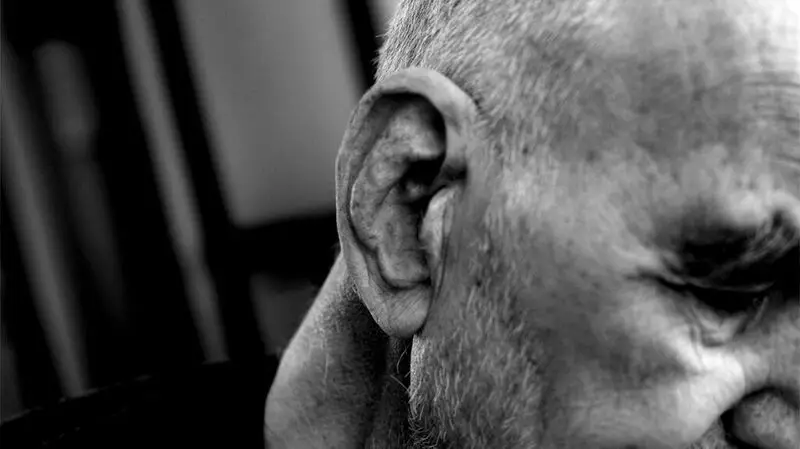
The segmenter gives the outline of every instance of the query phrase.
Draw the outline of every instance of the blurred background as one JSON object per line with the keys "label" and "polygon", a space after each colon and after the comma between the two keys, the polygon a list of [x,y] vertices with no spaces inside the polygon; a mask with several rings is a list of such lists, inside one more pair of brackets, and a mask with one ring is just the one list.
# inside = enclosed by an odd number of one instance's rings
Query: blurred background
{"label": "blurred background", "polygon": [[0,138],[0,230],[0,329],[2,333],[0,395],[0,446],[9,447],[140,447],[158,441],[173,444],[203,442],[259,448],[263,401],[279,356],[308,307],[335,257],[337,239],[334,214],[334,160],[351,110],[373,80],[376,51],[396,0],[1,0],[2,99]]}

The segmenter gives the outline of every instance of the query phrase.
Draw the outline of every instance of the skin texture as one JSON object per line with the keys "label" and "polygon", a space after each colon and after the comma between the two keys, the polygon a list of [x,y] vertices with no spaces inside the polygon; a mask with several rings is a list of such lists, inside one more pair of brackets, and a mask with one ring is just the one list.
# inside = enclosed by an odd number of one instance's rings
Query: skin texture
{"label": "skin texture", "polygon": [[800,15],[798,3],[787,1],[459,1],[403,2],[393,22],[379,61],[380,78],[353,114],[337,160],[337,206],[341,253],[321,292],[284,355],[265,407],[265,436],[269,447],[638,448],[737,448],[795,449],[800,446]]}

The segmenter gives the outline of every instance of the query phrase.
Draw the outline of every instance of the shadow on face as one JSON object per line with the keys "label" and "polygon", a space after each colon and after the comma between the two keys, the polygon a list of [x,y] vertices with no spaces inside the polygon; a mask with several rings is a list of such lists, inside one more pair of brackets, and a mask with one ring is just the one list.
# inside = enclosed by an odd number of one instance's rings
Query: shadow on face
{"label": "shadow on face", "polygon": [[[573,91],[555,99],[523,80],[512,91],[518,103],[481,104],[463,156],[464,175],[451,206],[450,229],[434,248],[433,288],[424,323],[414,337],[410,394],[412,428],[416,447],[603,447],[692,448],[737,447],[794,448],[800,444],[800,311],[798,279],[800,268],[800,181],[796,168],[798,103],[785,98],[795,98],[800,75],[797,71],[797,30],[778,16],[797,17],[797,10],[779,2],[723,7],[645,7],[622,14],[608,1],[595,29],[612,24],[628,26],[608,37],[622,49],[595,49],[572,61],[574,41],[564,50],[555,34],[536,48],[560,55],[573,69],[553,72],[552,60],[540,59],[535,79],[556,96],[568,77]],[[770,31],[743,16],[746,12],[783,26]],[[677,28],[685,31],[659,43],[655,36]],[[536,34],[513,19],[508,29]],[[434,37],[431,52],[450,48]],[[399,18],[395,32],[414,29]],[[386,53],[403,43],[390,39]],[[502,48],[513,54],[514,44],[505,41]],[[771,62],[751,65],[756,56]],[[463,84],[477,90],[481,80]],[[449,134],[440,136],[447,152]],[[783,113],[772,115],[767,104]]]}
{"label": "shadow on face", "polygon": [[[800,443],[800,182],[796,162],[800,118],[797,8],[781,1],[716,3],[678,2],[536,2],[490,0],[449,5],[409,1],[400,6],[380,58],[380,80],[363,98],[352,119],[337,161],[337,219],[348,286],[385,336],[412,341],[407,416],[412,447],[496,448],[738,448],[796,449]],[[348,340],[348,349],[373,355],[374,348]],[[380,441],[389,448],[399,441]]]}

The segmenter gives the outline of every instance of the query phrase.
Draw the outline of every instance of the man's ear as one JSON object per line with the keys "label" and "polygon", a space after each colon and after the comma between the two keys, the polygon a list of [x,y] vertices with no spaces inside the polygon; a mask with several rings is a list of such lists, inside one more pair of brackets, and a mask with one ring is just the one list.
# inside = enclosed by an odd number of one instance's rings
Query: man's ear
{"label": "man's ear", "polygon": [[378,325],[389,335],[404,338],[412,336],[425,322],[433,293],[431,278],[442,258],[452,203],[465,172],[465,158],[476,109],[471,99],[448,78],[430,69],[412,68],[397,73],[380,82],[364,95],[352,117],[337,158],[336,179],[337,222],[343,254],[356,289]]}

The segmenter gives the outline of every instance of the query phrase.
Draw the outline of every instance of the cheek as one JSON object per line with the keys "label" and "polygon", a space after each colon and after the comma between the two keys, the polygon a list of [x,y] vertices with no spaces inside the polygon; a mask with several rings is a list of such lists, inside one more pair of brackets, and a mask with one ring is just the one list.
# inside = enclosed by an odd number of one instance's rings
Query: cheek
{"label": "cheek", "polygon": [[561,313],[572,315],[564,321],[578,323],[582,326],[557,329],[558,346],[553,348],[553,358],[547,378],[553,381],[550,426],[551,438],[569,438],[559,443],[571,447],[615,448],[627,446],[661,448],[687,447],[702,437],[725,410],[730,407],[743,388],[742,369],[733,358],[724,356],[721,352],[704,348],[693,338],[692,328],[657,301],[646,298],[595,298],[606,306],[590,315],[562,308]]}
{"label": "cheek", "polygon": [[[512,333],[509,329],[516,327],[503,322],[498,313],[485,305],[495,302],[489,298],[472,296],[457,315],[460,324],[434,336],[419,336],[415,338],[411,356],[412,376],[409,391],[413,419],[418,423],[433,427],[451,442],[468,442],[476,447],[531,447],[540,434],[541,420],[539,403],[542,384],[536,364],[542,358],[542,352],[538,342],[530,341],[520,346],[521,337]],[[488,435],[482,429],[497,429]]]}
{"label": "cheek", "polygon": [[417,433],[422,433],[422,437],[437,435],[447,435],[448,440],[454,437],[456,423],[468,419],[464,399],[471,388],[470,364],[465,363],[467,357],[458,351],[463,350],[463,345],[457,344],[452,335],[450,338],[436,337],[414,337],[411,353],[411,368],[409,390],[409,408],[412,427]]}

